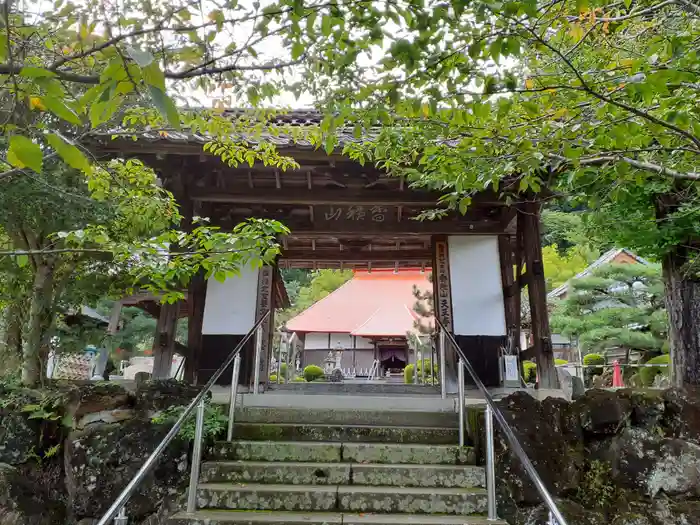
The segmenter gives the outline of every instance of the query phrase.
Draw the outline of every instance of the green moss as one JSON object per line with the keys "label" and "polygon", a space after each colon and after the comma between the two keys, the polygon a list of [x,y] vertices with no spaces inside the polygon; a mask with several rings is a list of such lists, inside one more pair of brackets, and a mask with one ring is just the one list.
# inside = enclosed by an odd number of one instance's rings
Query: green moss
{"label": "green moss", "polygon": [[591,461],[583,475],[577,493],[577,498],[582,505],[587,508],[607,508],[616,500],[617,494],[615,486],[612,480],[612,472],[611,465],[607,462],[595,460]]}

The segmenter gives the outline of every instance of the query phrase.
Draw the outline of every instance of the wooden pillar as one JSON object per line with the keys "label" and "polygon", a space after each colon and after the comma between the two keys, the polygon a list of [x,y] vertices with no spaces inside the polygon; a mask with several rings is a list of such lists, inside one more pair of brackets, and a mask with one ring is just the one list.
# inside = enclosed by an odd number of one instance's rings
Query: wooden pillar
{"label": "wooden pillar", "polygon": [[519,347],[519,316],[517,310],[516,298],[520,293],[520,286],[515,281],[513,272],[514,268],[512,238],[508,235],[501,235],[499,238],[499,256],[501,271],[501,277],[503,289],[504,307],[504,312],[506,324],[506,332],[509,338],[515,338],[513,342],[515,348]]}
{"label": "wooden pillar", "polygon": [[531,319],[534,351],[538,370],[540,388],[558,388],[558,380],[554,361],[547,307],[546,289],[542,257],[540,227],[540,204],[536,202],[525,202],[518,217],[518,226],[522,226],[522,234]]}
{"label": "wooden pillar", "polygon": [[152,375],[153,379],[168,379],[170,376],[175,346],[175,336],[178,316],[179,306],[176,302],[175,304],[162,304],[160,308],[160,312],[157,324],[153,350],[154,360]]}
{"label": "wooden pillar", "polygon": [[204,273],[201,272],[194,276],[189,284],[187,296],[188,304],[188,336],[187,340],[188,354],[185,361],[184,380],[191,384],[197,384],[197,374],[202,347],[202,327],[204,316],[204,309],[206,298],[206,281],[204,278]]}

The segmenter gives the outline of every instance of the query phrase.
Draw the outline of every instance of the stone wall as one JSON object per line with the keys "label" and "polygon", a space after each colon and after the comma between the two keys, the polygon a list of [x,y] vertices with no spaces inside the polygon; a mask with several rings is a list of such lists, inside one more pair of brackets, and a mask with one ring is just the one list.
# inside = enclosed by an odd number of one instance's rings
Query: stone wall
{"label": "stone wall", "polygon": [[[97,383],[55,385],[48,391],[13,390],[0,391],[0,525],[85,525],[95,522],[110,505],[170,429],[171,424],[156,424],[151,419],[167,407],[186,405],[198,392],[191,387],[168,381],[143,383],[133,393],[113,384]],[[189,442],[177,436],[127,506],[130,523],[156,525],[166,506],[174,505],[185,491],[188,474]]]}
{"label": "stone wall", "polygon": [[[700,525],[700,391],[637,391],[625,389],[615,391],[592,390],[573,403],[551,398],[540,402],[525,393],[516,393],[498,403],[546,485],[557,499],[570,525]],[[546,522],[547,513],[537,492],[518,461],[510,451],[503,436],[497,433],[496,448],[499,515],[514,525],[539,525]]]}

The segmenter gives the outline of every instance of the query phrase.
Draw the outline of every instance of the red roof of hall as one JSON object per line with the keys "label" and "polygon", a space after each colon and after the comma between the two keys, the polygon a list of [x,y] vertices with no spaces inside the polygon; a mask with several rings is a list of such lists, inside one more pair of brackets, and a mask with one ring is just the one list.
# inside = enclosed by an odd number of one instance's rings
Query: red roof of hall
{"label": "red roof of hall", "polygon": [[395,274],[392,270],[375,270],[371,272],[355,270],[354,277],[333,292],[287,322],[286,326],[288,330],[297,332],[348,333],[359,336],[382,336],[386,337],[403,336],[414,329],[415,314],[412,310],[416,300],[413,294],[414,284],[422,291],[432,290],[432,285],[429,280],[429,271],[423,272],[419,270],[402,270]]}

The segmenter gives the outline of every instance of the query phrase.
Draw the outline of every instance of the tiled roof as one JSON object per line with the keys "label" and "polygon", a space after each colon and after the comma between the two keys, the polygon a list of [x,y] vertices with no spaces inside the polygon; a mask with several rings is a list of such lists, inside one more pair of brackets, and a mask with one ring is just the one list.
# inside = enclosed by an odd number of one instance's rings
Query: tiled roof
{"label": "tiled roof", "polygon": [[[596,269],[607,264],[614,262],[617,257],[621,255],[626,255],[632,258],[638,263],[646,266],[650,265],[650,262],[635,254],[629,250],[625,249],[611,249],[591,264],[581,272],[571,279],[576,279],[588,276]],[[548,298],[555,299],[559,298],[568,291],[569,281],[568,281],[548,293]]]}
{"label": "tiled roof", "polygon": [[286,323],[287,329],[294,332],[348,333],[360,336],[373,336],[396,337],[403,336],[414,330],[415,315],[413,309],[416,299],[413,294],[414,285],[424,292],[433,289],[427,273],[422,273],[418,270],[404,270],[394,274],[392,270],[375,270],[371,272],[356,271],[354,277],[339,288]]}

